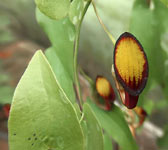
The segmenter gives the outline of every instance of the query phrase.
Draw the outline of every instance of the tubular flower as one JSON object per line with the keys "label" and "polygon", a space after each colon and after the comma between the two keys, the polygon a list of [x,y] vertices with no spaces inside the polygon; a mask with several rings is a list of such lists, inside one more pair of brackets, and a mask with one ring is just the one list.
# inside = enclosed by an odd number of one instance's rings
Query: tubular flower
{"label": "tubular flower", "polygon": [[140,43],[131,33],[125,32],[120,36],[115,45],[114,54],[114,68],[116,80],[116,85],[119,91],[123,104],[129,109],[131,109],[135,107],[138,101],[139,95],[143,90],[146,84],[148,77],[148,64],[146,55],[141,44]]}
{"label": "tubular flower", "polygon": [[108,110],[112,109],[111,108],[111,104],[114,100],[115,99],[115,95],[112,87],[109,81],[105,78],[101,76],[97,76],[96,81],[96,89],[98,94],[105,100],[106,108]]}

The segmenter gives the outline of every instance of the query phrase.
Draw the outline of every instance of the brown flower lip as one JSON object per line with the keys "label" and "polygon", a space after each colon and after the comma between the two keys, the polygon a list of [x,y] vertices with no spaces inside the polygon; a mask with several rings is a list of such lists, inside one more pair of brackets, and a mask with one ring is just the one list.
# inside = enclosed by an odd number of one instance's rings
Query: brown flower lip
{"label": "brown flower lip", "polygon": [[[147,57],[144,51],[142,46],[138,40],[136,39],[137,38],[130,33],[126,32],[122,34],[117,41],[115,45],[113,58],[114,60],[114,68],[116,76],[116,77],[119,82],[128,93],[133,96],[138,96],[143,90],[147,82],[148,76],[148,64]],[[121,72],[120,74],[119,70],[116,65],[116,55],[118,51],[118,47],[119,47],[121,42],[125,40],[128,39],[132,41],[136,46],[137,44],[138,49],[141,54],[143,54],[143,59],[144,63],[143,67],[142,78],[140,81],[138,79],[138,85],[135,85],[135,80],[137,79],[133,78],[133,82],[132,80],[131,82],[129,77],[129,83],[126,83],[122,77],[121,76]]]}

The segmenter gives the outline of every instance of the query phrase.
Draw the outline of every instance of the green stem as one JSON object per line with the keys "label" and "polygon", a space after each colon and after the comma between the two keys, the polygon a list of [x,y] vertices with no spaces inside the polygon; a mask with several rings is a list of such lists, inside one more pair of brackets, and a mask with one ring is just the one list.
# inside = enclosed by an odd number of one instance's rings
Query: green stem
{"label": "green stem", "polygon": [[88,8],[91,2],[92,1],[90,1],[86,3],[84,10],[82,14],[82,17],[78,25],[76,35],[75,44],[74,59],[74,72],[75,84],[77,88],[77,93],[79,97],[79,104],[82,109],[83,100],[82,99],[82,95],[81,93],[79,80],[77,66],[77,58],[78,54],[79,44],[80,31],[83,19]]}
{"label": "green stem", "polygon": [[92,4],[96,15],[100,23],[104,30],[107,34],[111,40],[114,45],[115,45],[116,41],[114,37],[112,35],[108,30],[106,26],[105,26],[103,22],[99,16],[95,5],[94,0],[92,0]]}
{"label": "green stem", "polygon": [[80,125],[83,120],[84,118],[84,113],[82,113],[82,115],[79,121]]}
{"label": "green stem", "polygon": [[93,87],[94,81],[87,75],[86,74],[82,69],[80,66],[80,72],[83,77],[87,80],[91,87],[92,85]]}

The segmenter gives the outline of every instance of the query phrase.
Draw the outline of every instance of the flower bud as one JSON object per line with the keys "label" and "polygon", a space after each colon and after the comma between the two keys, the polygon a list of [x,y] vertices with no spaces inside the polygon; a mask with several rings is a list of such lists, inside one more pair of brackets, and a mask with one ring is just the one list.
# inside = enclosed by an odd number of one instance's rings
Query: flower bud
{"label": "flower bud", "polygon": [[96,81],[96,88],[97,92],[105,101],[107,108],[107,110],[110,110],[111,109],[111,105],[112,104],[109,104],[113,102],[115,98],[115,94],[111,85],[109,81],[105,78],[101,76],[97,76]]}
{"label": "flower bud", "polygon": [[140,43],[131,33],[125,32],[120,36],[115,45],[114,54],[114,69],[116,78],[119,83],[120,87],[121,86],[120,90],[121,89],[123,88],[122,95],[125,94],[121,98],[123,102],[123,103],[127,108],[131,109],[135,107],[138,101],[139,94],[142,92],[146,84],[148,77],[148,64],[146,55],[141,44]]}

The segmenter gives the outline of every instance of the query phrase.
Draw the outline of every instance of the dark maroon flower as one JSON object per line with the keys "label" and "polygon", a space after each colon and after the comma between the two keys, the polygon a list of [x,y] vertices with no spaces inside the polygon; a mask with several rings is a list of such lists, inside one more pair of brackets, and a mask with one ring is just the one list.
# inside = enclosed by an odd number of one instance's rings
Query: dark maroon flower
{"label": "dark maroon flower", "polygon": [[118,88],[123,104],[128,108],[131,109],[135,107],[138,101],[139,95],[143,90],[146,84],[148,77],[148,63],[146,55],[141,44],[140,43],[131,33],[125,32],[120,36],[115,45],[114,54],[114,66],[115,76],[117,80]]}

